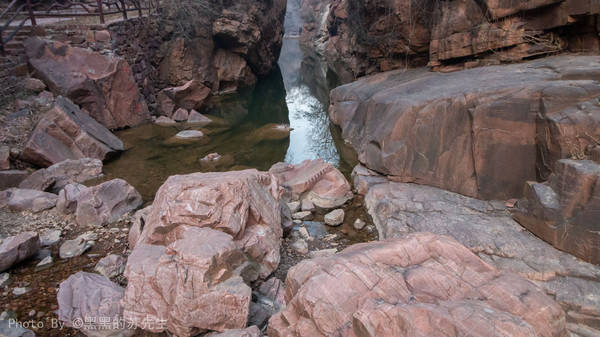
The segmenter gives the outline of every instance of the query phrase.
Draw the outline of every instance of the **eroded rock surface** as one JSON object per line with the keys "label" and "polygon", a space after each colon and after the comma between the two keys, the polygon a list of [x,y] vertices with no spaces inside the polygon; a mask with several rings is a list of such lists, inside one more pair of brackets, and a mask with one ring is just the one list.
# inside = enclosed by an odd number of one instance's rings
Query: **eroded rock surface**
{"label": "eroded rock surface", "polygon": [[491,330],[505,336],[568,336],[564,312],[558,304],[530,282],[514,274],[501,272],[485,262],[452,238],[428,233],[416,233],[400,239],[354,245],[333,256],[303,261],[289,271],[286,281],[286,309],[269,320],[268,336],[374,336],[488,336]]}
{"label": "eroded rock surface", "polygon": [[600,58],[591,56],[553,57],[515,65],[483,67],[446,74],[428,72],[423,69],[382,73],[334,89],[331,94],[330,116],[333,122],[341,127],[343,137],[350,142],[357,151],[360,162],[375,171],[392,176],[394,180],[431,185],[470,196],[486,199],[508,199],[521,196],[524,182],[547,176],[556,160],[585,152],[589,145],[595,145],[593,139],[600,139],[600,108],[595,102],[600,95]]}
{"label": "eroded rock surface", "polygon": [[82,189],[77,196],[77,206],[75,212],[75,217],[78,224],[84,226],[90,225],[95,226],[103,226],[110,223],[116,222],[122,216],[127,213],[135,210],[141,206],[143,202],[141,196],[135,188],[122,179],[114,179],[107,182],[86,189]]}
{"label": "eroded rock surface", "polygon": [[535,283],[556,300],[566,311],[571,331],[581,325],[593,331],[600,331],[600,299],[592,294],[600,293],[600,267],[582,261],[569,254],[559,251],[527,231],[511,218],[503,202],[492,202],[477,200],[437,188],[412,184],[390,182],[372,186],[365,198],[365,205],[379,232],[380,240],[402,237],[414,232],[429,232],[453,237],[488,263],[503,271],[516,273]]}
{"label": "eroded rock surface", "polygon": [[100,54],[86,49],[72,47],[64,43],[47,41],[37,38],[30,38],[24,42],[28,60],[36,77],[41,78],[55,95],[62,95],[67,97],[87,111],[94,119],[109,129],[135,126],[150,120],[150,115],[144,99],[141,95],[128,64],[124,59]]}
{"label": "eroded rock surface", "polygon": [[90,158],[85,158],[77,160],[71,160],[69,159],[53,165],[47,168],[38,170],[25,179],[18,187],[28,189],[34,189],[44,191],[50,191],[57,193],[67,185],[73,183],[81,183],[98,177],[102,175],[102,171],[103,165],[101,160]]}
{"label": "eroded rock surface", "polygon": [[93,158],[103,160],[124,149],[122,142],[106,128],[97,122],[66,98],[59,96],[55,101],[54,106],[42,118],[38,123],[26,144],[20,156],[21,160],[43,167],[47,167],[69,159]]}
{"label": "eroded rock surface", "polygon": [[580,161],[566,159],[558,161],[555,171],[550,177],[549,181],[545,183],[527,182],[525,189],[525,198],[518,202],[518,206],[514,213],[515,219],[522,225],[533,233],[551,244],[557,248],[570,253],[588,262],[600,265],[600,164],[590,161]]}

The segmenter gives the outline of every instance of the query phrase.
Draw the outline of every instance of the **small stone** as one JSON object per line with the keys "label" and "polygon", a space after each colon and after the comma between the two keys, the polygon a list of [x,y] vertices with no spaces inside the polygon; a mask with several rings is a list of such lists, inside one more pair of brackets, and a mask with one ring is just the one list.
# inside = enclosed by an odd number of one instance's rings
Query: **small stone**
{"label": "small stone", "polygon": [[213,122],[212,121],[212,120],[196,111],[197,110],[191,110],[189,117],[187,121],[189,123],[198,125],[203,126],[205,126]]}
{"label": "small stone", "polygon": [[189,112],[186,110],[182,108],[178,108],[180,109],[176,110],[172,117],[172,119],[176,121],[176,122],[180,122],[187,121],[189,116]]}
{"label": "small stone", "polygon": [[1,274],[0,275],[0,288],[2,288],[9,284],[10,278],[10,274],[8,273],[3,273]]}
{"label": "small stone", "polygon": [[338,209],[326,214],[324,218],[325,223],[330,226],[338,226],[342,224],[344,220],[344,216],[345,214],[343,210],[341,209]]}
{"label": "small stone", "polygon": [[31,290],[30,288],[24,287],[16,287],[18,288],[14,288],[12,292],[14,296],[20,296],[24,294],[25,294]]}
{"label": "small stone", "polygon": [[36,315],[36,311],[35,310],[31,310],[28,314],[29,317],[34,317]]}
{"label": "small stone", "polygon": [[306,241],[302,239],[299,239],[295,241],[291,246],[296,252],[302,255],[304,255],[308,253],[309,252],[308,247],[308,245]]}
{"label": "small stone", "polygon": [[45,231],[40,235],[40,242],[42,247],[47,247],[52,246],[58,243],[60,240],[62,234],[61,230],[54,229],[50,229]]}
{"label": "small stone", "polygon": [[302,237],[303,238],[307,240],[312,240],[312,238],[310,234],[306,228],[305,227],[301,227],[299,230],[299,232]]}
{"label": "small stone", "polygon": [[45,269],[49,267],[53,264],[53,260],[52,256],[48,256],[46,257],[36,265],[36,270],[40,270]]}
{"label": "small stone", "polygon": [[25,78],[23,82],[23,85],[25,89],[30,91],[37,92],[35,93],[41,92],[46,89],[46,85],[40,80],[35,78]]}
{"label": "small stone", "polygon": [[288,206],[292,214],[295,213],[297,213],[300,209],[300,202],[298,201],[293,201],[295,202],[291,202],[287,203]]}
{"label": "small stone", "polygon": [[293,220],[293,224],[296,225],[301,225],[303,223],[302,220]]}
{"label": "small stone", "polygon": [[122,274],[124,270],[126,264],[126,260],[122,256],[115,254],[111,254],[101,259],[96,265],[94,271],[108,278],[112,278]]}
{"label": "small stone", "polygon": [[169,126],[176,125],[176,122],[170,118],[169,118],[165,116],[160,116],[160,117],[156,119],[155,124],[161,126]]}
{"label": "small stone", "polygon": [[301,211],[303,212],[299,212],[293,213],[292,218],[298,220],[308,220],[312,215],[313,214],[309,211]]}
{"label": "small stone", "polygon": [[337,249],[336,248],[332,248],[330,249],[326,249],[314,251],[310,252],[309,256],[311,258],[328,257],[336,254],[337,253]]}
{"label": "small stone", "polygon": [[98,236],[92,232],[88,232],[79,236],[73,240],[68,240],[63,243],[60,248],[59,251],[60,258],[63,259],[71,258],[82,255],[84,253],[88,250],[93,247],[94,243]]}
{"label": "small stone", "polygon": [[196,130],[186,130],[178,133],[177,133],[175,137],[181,139],[191,139],[202,138],[204,137],[204,133],[202,131]]}
{"label": "small stone", "polygon": [[303,199],[301,205],[302,212],[303,211],[309,211],[311,212],[315,210],[315,205],[311,201],[307,199]]}
{"label": "small stone", "polygon": [[357,230],[361,230],[365,227],[366,223],[360,219],[356,219],[353,225],[353,227]]}

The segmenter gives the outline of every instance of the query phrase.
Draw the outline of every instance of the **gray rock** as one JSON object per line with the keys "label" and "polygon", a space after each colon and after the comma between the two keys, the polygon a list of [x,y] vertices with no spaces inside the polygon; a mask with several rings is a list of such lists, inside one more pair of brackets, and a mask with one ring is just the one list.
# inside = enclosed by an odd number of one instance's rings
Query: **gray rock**
{"label": "gray rock", "polygon": [[330,226],[337,226],[341,225],[344,221],[345,212],[341,209],[336,209],[326,214],[324,217],[325,224],[326,224]]}
{"label": "gray rock", "polygon": [[195,110],[191,110],[187,122],[193,124],[201,126],[205,126],[213,122],[211,119],[201,114]]}
{"label": "gray rock", "polygon": [[307,220],[311,218],[312,216],[312,212],[308,211],[300,211],[302,212],[297,212],[293,214],[292,213],[292,218],[298,220]]}
{"label": "gray rock", "polygon": [[5,337],[34,337],[36,336],[34,332],[14,323],[17,322],[13,319],[9,319],[7,320],[0,320],[0,336]]}
{"label": "gray rock", "polygon": [[97,234],[90,232],[82,234],[75,239],[65,241],[61,246],[59,250],[59,255],[61,259],[71,258],[82,255],[84,253],[89,249],[94,246],[95,242],[93,241],[97,240]]}
{"label": "gray rock", "polygon": [[155,124],[159,125],[160,126],[172,126],[177,124],[175,121],[168,117],[164,116],[160,116],[160,117],[156,119]]}
{"label": "gray rock", "polygon": [[81,192],[87,189],[88,187],[84,185],[76,183],[66,185],[59,193],[56,206],[58,211],[64,214],[72,214],[76,211],[77,207],[77,201]]}
{"label": "gray rock", "polygon": [[10,237],[4,240],[0,246],[0,273],[23,261],[34,256],[40,250],[40,243],[38,234],[34,232],[24,232],[14,236]]}
{"label": "gray rock", "polygon": [[31,289],[27,287],[17,287],[12,290],[13,295],[16,296],[20,296],[25,294],[32,290]]}
{"label": "gray rock", "polygon": [[300,209],[300,202],[298,201],[288,202],[287,204],[292,214],[295,213],[297,213]]}
{"label": "gray rock", "polygon": [[204,133],[202,131],[196,130],[187,130],[177,133],[175,137],[181,139],[195,139],[202,138],[204,137]]}
{"label": "gray rock", "polygon": [[10,274],[8,273],[1,273],[0,276],[0,288],[2,288],[8,284],[10,280]]}
{"label": "gray rock", "polygon": [[77,199],[77,207],[75,213],[75,218],[78,224],[82,226],[103,226],[118,221],[123,215],[140,207],[143,203],[141,195],[135,189],[135,188],[122,179],[114,179],[101,184],[81,191]]}
{"label": "gray rock", "polygon": [[152,206],[148,206],[144,208],[137,211],[134,215],[134,219],[131,228],[129,229],[128,238],[129,249],[133,250],[135,247],[141,234],[143,227],[144,227],[152,209]]}
{"label": "gray rock", "polygon": [[298,231],[302,238],[309,241],[313,239],[308,231],[305,227],[300,227]]}
{"label": "gray rock", "polygon": [[50,267],[54,262],[52,256],[48,256],[46,257],[36,265],[36,270],[42,270]]}
{"label": "gray rock", "polygon": [[119,255],[114,254],[110,254],[99,261],[95,266],[94,271],[106,277],[111,278],[115,277],[122,274],[125,268],[126,263],[126,259]]}
{"label": "gray rock", "polygon": [[0,192],[0,207],[7,206],[9,210],[17,212],[24,211],[38,212],[55,207],[57,200],[57,196],[54,194],[35,190],[25,189],[11,188]]}
{"label": "gray rock", "polygon": [[49,247],[54,245],[58,243],[60,240],[62,233],[62,231],[57,229],[50,229],[42,232],[40,236],[40,243],[42,247]]}
{"label": "gray rock", "polygon": [[307,242],[303,239],[299,238],[294,242],[292,243],[291,247],[298,253],[302,255],[304,255],[308,253],[309,251]]}
{"label": "gray rock", "polygon": [[309,256],[312,258],[328,257],[336,254],[337,253],[337,249],[336,248],[333,248],[329,249],[324,249],[310,252]]}
{"label": "gray rock", "polygon": [[366,225],[366,224],[363,220],[359,219],[356,219],[354,223],[353,222],[353,227],[357,230],[362,230]]}
{"label": "gray rock", "polygon": [[81,158],[83,159],[73,160],[69,159],[55,164],[47,168],[38,170],[33,173],[18,186],[23,189],[32,189],[57,193],[67,185],[73,183],[81,183],[101,176],[103,167],[102,161],[98,159],[88,158]]}

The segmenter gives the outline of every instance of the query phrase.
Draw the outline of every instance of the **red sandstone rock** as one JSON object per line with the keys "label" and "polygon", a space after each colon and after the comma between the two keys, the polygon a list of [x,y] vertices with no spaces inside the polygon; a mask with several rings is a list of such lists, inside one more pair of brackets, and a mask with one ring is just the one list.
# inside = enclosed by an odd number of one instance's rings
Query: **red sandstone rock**
{"label": "red sandstone rock", "polygon": [[24,232],[14,236],[12,236],[4,239],[0,245],[0,273],[5,271],[22,261],[23,261],[35,255],[40,250],[40,242],[38,234],[34,232]]}
{"label": "red sandstone rock", "polygon": [[173,112],[172,119],[177,122],[187,121],[189,114],[187,110],[182,108],[178,108],[174,113]]}
{"label": "red sandstone rock", "polygon": [[40,166],[45,167],[70,159],[92,158],[103,160],[123,149],[123,143],[107,129],[86,114],[66,98],[58,97],[55,102],[53,108],[44,115],[37,125],[20,156],[21,160]]}
{"label": "red sandstone rock", "polygon": [[149,111],[133,77],[129,66],[124,59],[104,55],[84,49],[71,47],[60,42],[47,42],[38,38],[30,38],[24,42],[27,55],[35,76],[40,78],[47,84],[54,94],[68,97],[87,111],[95,119],[106,127],[112,129],[138,125],[150,119]]}
{"label": "red sandstone rock", "polygon": [[[591,104],[600,93],[600,86],[596,81],[600,67],[598,57],[550,57],[522,64],[476,68],[448,74],[431,73],[423,69],[382,73],[334,89],[331,94],[330,116],[333,122],[342,127],[342,135],[357,151],[359,161],[372,170],[391,176],[396,180],[431,185],[474,197],[504,200],[520,196],[524,182],[546,174],[556,160],[564,157],[571,151],[583,153],[593,138],[600,139],[600,108]],[[592,137],[577,137],[578,134]]]}
{"label": "red sandstone rock", "polygon": [[82,190],[77,197],[77,207],[75,213],[75,218],[78,224],[82,226],[103,226],[107,224],[115,222],[123,215],[140,207],[143,202],[141,196],[135,189],[135,188],[122,179],[114,179],[98,185]]}
{"label": "red sandstone rock", "polygon": [[169,245],[173,239],[171,233],[178,226],[183,224],[196,227],[207,227],[222,231],[232,236],[252,259],[260,265],[260,276],[264,278],[273,272],[279,263],[279,249],[282,235],[281,214],[277,182],[269,174],[250,170],[219,173],[199,173],[169,177],[157,192],[152,208],[140,237],[138,243]]}
{"label": "red sandstone rock", "polygon": [[319,159],[317,160],[307,160],[297,165],[293,165],[281,163],[276,164],[268,171],[272,174],[277,177],[279,184],[289,192],[292,200],[299,200],[305,197],[315,205],[322,208],[334,208],[340,206],[353,197],[350,186],[341,172],[330,164]]}
{"label": "red sandstone rock", "polygon": [[590,161],[578,161],[565,159],[557,162],[555,169],[548,182],[544,183],[527,182],[525,189],[525,199],[520,200],[514,214],[516,220],[529,230],[555,247],[570,253],[588,262],[600,265],[600,164]]}
{"label": "red sandstone rock", "polygon": [[[195,80],[191,80],[181,86],[163,89],[162,91],[177,107],[189,110],[201,108],[207,98],[210,94],[211,90],[207,87]],[[168,104],[164,102],[161,104]]]}
{"label": "red sandstone rock", "polygon": [[237,91],[239,88],[253,85],[256,81],[256,77],[247,63],[246,60],[237,54],[222,49],[218,49],[215,54],[214,59],[214,66],[216,70],[218,82],[218,92],[222,94],[231,93]]}
{"label": "red sandstone rock", "polygon": [[132,336],[135,331],[131,329],[122,321],[123,308],[120,303],[124,290],[104,276],[83,272],[78,272],[61,283],[57,294],[58,308],[57,314],[60,321],[64,322],[66,326],[76,328],[88,337],[125,337]]}
{"label": "red sandstone rock", "polygon": [[98,177],[102,175],[102,171],[103,165],[101,160],[89,158],[84,158],[77,160],[66,160],[44,169],[37,170],[22,182],[19,187],[25,189],[34,189],[44,191],[50,191],[57,193],[67,185],[73,183],[81,183]]}
{"label": "red sandstone rock", "polygon": [[[245,328],[251,297],[251,290],[234,270],[245,261],[245,256],[230,235],[214,229],[181,225],[170,231],[171,243],[166,247],[139,243],[129,257],[125,273],[128,280],[128,285],[122,302],[125,309],[124,316],[126,320],[145,330],[156,332],[167,330],[178,336],[185,337],[194,336],[203,332]],[[147,322],[163,322],[163,326],[152,325]]]}
{"label": "red sandstone rock", "polygon": [[428,233],[416,233],[400,239],[354,245],[333,256],[303,261],[289,270],[286,282],[286,309],[270,319],[268,330],[268,336],[358,336],[489,336],[490,330],[504,336],[567,336],[564,312],[556,302],[531,283],[516,275],[502,273],[483,261],[453,239]]}

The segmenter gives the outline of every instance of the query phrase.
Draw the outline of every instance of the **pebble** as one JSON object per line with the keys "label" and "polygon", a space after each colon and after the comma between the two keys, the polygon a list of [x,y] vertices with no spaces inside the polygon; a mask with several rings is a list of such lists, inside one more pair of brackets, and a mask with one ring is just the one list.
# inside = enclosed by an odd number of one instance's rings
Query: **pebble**
{"label": "pebble", "polygon": [[304,239],[299,239],[295,241],[291,246],[296,252],[302,255],[304,255],[308,253],[308,245]]}
{"label": "pebble", "polygon": [[293,202],[287,203],[288,206],[291,212],[291,213],[295,213],[299,211],[300,209],[300,203],[299,201],[295,201]]}
{"label": "pebble", "polygon": [[30,288],[24,287],[16,287],[18,288],[14,288],[12,292],[14,296],[20,296],[24,294],[25,294],[30,291]]}
{"label": "pebble", "polygon": [[301,211],[303,212],[299,212],[293,213],[292,218],[298,220],[308,220],[312,215],[313,214],[309,211]]}
{"label": "pebble", "polygon": [[52,246],[58,243],[60,240],[62,233],[62,231],[57,229],[55,230],[50,229],[43,232],[40,236],[40,240],[41,246],[46,247]]}
{"label": "pebble", "polygon": [[59,251],[60,258],[65,259],[75,257],[81,255],[94,246],[95,242],[94,242],[99,236],[95,233],[91,232],[87,232],[79,236],[73,240],[68,240],[63,243],[60,248]]}
{"label": "pebble", "polygon": [[44,269],[49,267],[53,264],[53,260],[52,256],[48,256],[46,257],[36,265],[36,270],[39,270]]}
{"label": "pebble", "polygon": [[299,232],[302,237],[303,238],[307,240],[311,240],[313,239],[308,231],[305,227],[301,227],[299,230]]}
{"label": "pebble", "polygon": [[328,213],[324,216],[324,220],[327,225],[332,226],[337,226],[341,225],[344,221],[345,212],[341,209],[337,209]]}
{"label": "pebble", "polygon": [[353,227],[357,230],[361,230],[365,227],[366,223],[360,219],[356,219],[353,225]]}
{"label": "pebble", "polygon": [[1,274],[0,275],[0,288],[4,287],[5,286],[9,283],[10,278],[10,274],[8,273],[3,273]]}

